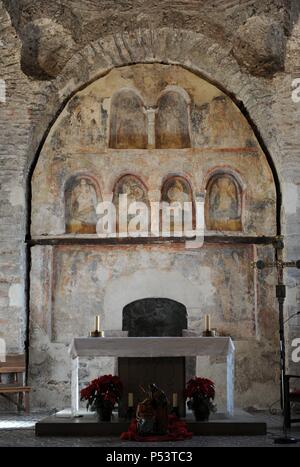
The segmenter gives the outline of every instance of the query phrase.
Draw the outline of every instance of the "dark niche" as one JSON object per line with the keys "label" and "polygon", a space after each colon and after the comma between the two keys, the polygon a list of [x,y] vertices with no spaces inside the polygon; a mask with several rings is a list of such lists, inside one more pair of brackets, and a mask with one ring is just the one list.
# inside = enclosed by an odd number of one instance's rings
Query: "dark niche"
{"label": "dark niche", "polygon": [[123,310],[123,330],[128,331],[128,337],[150,337],[182,336],[182,330],[187,328],[187,311],[184,305],[176,301],[165,298],[147,298],[143,299],[137,300],[125,306]]}

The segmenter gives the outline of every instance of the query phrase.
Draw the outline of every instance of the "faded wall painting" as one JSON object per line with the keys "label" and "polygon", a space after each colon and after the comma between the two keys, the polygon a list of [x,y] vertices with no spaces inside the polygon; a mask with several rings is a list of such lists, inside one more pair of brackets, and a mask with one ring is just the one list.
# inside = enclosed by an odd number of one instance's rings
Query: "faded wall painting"
{"label": "faded wall painting", "polygon": [[[192,191],[190,185],[183,177],[178,176],[174,176],[167,179],[163,184],[162,191],[161,201],[169,204],[176,203],[179,209],[170,210],[170,232],[174,233],[178,232],[178,234],[185,229],[191,230],[193,227],[193,219],[194,215]],[[166,233],[167,226],[162,223],[162,232]],[[168,220],[166,216],[163,217]]]}
{"label": "faded wall painting", "polygon": [[82,176],[73,178],[70,180],[66,187],[65,194],[65,209],[66,229],[66,233],[71,233],[92,234],[96,233],[96,224],[97,220],[96,217],[97,195],[95,185],[90,178]]}
{"label": "faded wall painting", "polygon": [[[127,206],[130,210],[130,205],[133,203],[142,203],[148,207],[149,207],[149,203],[147,194],[147,190],[145,186],[140,179],[133,175],[125,175],[119,179],[115,186],[113,201],[116,207],[117,211],[117,224],[118,232],[126,232],[128,227],[130,226],[130,222],[140,214],[142,218],[143,213],[140,209],[134,214],[129,212],[127,219],[128,220],[127,225],[123,225],[119,222],[120,218],[118,215],[119,209],[123,212],[125,211],[122,208],[120,199],[120,195],[127,195]],[[143,225],[137,225],[137,230],[143,230]],[[147,217],[147,218],[149,222],[149,217]],[[148,227],[147,230],[148,233]]]}
{"label": "faded wall painting", "polygon": [[134,149],[136,148],[143,149],[147,148],[148,139],[147,132],[147,122],[146,113],[144,112],[143,103],[140,97],[134,92],[136,91],[125,89],[127,90],[122,90],[113,96],[111,106],[110,135],[110,147],[120,149]]}
{"label": "faded wall painting", "polygon": [[[211,314],[212,325],[223,335],[232,335],[237,346],[236,377],[237,399],[247,406],[267,402],[274,396],[274,373],[267,364],[277,351],[276,316],[273,273],[266,279],[256,278],[251,263],[256,256],[272,257],[274,247],[244,244],[244,237],[276,236],[276,192],[272,172],[251,128],[235,104],[217,88],[180,66],[149,63],[115,68],[74,95],[50,130],[37,162],[32,179],[31,220],[31,233],[33,240],[43,239],[43,244],[32,247],[30,306],[31,331],[30,352],[34,400],[44,406],[62,408],[67,406],[70,384],[69,358],[66,349],[73,337],[86,336],[93,327],[95,314],[101,314],[103,330],[122,330],[122,309],[132,301],[152,297],[173,299],[183,304],[188,311],[188,328],[201,336],[204,326],[204,314]],[[184,242],[149,238],[134,242],[124,241],[90,245],[88,240],[96,233],[96,203],[113,192],[116,206],[119,194],[128,194],[128,202],[168,201],[182,204],[191,200],[206,189],[206,225],[213,237],[201,249],[187,250]],[[73,236],[71,245],[50,246],[53,241],[64,242],[64,233]],[[113,372],[101,358],[101,365],[95,374]],[[209,377],[215,366],[208,360],[202,373]],[[242,237],[240,243],[234,238],[231,244],[222,244],[222,236],[227,235],[229,243],[231,237]],[[265,395],[264,401],[256,399],[258,383]],[[124,225],[118,226],[119,233],[125,232],[129,224],[126,216]],[[87,242],[77,240],[78,235],[87,236]],[[85,367],[86,379],[91,376]],[[129,222],[135,221],[132,213]]]}
{"label": "faded wall painting", "polygon": [[[188,179],[196,192],[202,192],[206,184],[206,174],[211,172],[217,167],[231,167],[245,181],[247,205],[243,211],[243,233],[248,236],[276,234],[276,197],[272,174],[267,161],[254,136],[251,128],[235,104],[218,89],[188,71],[176,66],[156,64],[139,65],[117,68],[89,85],[73,97],[53,126],[46,141],[33,176],[32,195],[33,213],[31,221],[31,232],[33,236],[58,235],[65,233],[65,201],[63,196],[66,181],[75,174],[92,174],[99,183],[103,193],[111,193],[113,183],[123,174],[134,173],[141,177],[146,184],[149,192],[159,191],[163,181],[171,174],[188,174]],[[241,227],[234,225],[236,230]]]}
{"label": "faded wall painting", "polygon": [[205,212],[206,216],[206,226],[208,230],[227,231],[242,231],[241,210],[242,210],[241,195],[241,189],[232,175],[222,174],[213,176],[209,182],[207,187]]}
{"label": "faded wall painting", "polygon": [[223,143],[229,146],[234,144],[242,146],[255,146],[255,142],[248,125],[240,118],[236,118],[237,110],[232,105],[229,99],[222,95],[214,98],[209,105],[209,110],[207,122],[207,130],[209,134],[210,145],[218,146]]}
{"label": "faded wall painting", "polygon": [[72,148],[72,152],[80,147],[80,151],[85,150],[89,147],[98,146],[103,146],[105,140],[106,144],[107,124],[107,117],[103,111],[102,104],[102,98],[94,94],[87,95],[76,95],[69,101],[61,118],[60,125],[54,129],[51,145],[56,154],[60,153],[65,154],[65,147]]}
{"label": "faded wall painting", "polygon": [[191,146],[189,131],[189,122],[188,105],[184,97],[179,92],[173,91],[169,91],[161,96],[158,102],[158,108],[156,116],[156,126],[155,130],[156,136],[156,148],[187,148]]}

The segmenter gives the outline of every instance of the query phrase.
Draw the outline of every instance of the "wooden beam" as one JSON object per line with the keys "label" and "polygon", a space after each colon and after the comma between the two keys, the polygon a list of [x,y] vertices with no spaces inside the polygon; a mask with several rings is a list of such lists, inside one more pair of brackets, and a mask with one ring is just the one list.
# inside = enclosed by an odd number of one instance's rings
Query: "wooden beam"
{"label": "wooden beam", "polygon": [[[96,237],[47,237],[43,238],[39,237],[40,238],[30,238],[25,242],[31,247],[38,245],[46,246],[69,245],[163,245],[182,244],[188,241],[195,240],[195,237],[190,238],[180,237],[177,238],[173,237],[169,238],[163,237],[146,237],[132,238],[128,237],[124,238],[106,238],[104,239]],[[276,241],[276,237],[269,237],[261,236],[257,237],[253,236],[248,236],[244,237],[240,236],[223,236],[214,235],[212,236],[205,236],[204,243],[211,244],[259,244],[264,245],[271,244]]]}

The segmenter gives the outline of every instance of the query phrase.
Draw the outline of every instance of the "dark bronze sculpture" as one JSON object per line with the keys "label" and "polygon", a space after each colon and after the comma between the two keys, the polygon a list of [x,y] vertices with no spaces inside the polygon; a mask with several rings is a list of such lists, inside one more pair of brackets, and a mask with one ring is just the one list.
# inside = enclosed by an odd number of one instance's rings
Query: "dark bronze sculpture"
{"label": "dark bronze sculpture", "polygon": [[142,388],[141,388],[147,396],[143,401],[138,404],[136,416],[137,416],[137,430],[140,435],[148,435],[152,434],[157,435],[165,435],[168,431],[168,400],[165,394],[156,384],[151,383],[147,392]]}

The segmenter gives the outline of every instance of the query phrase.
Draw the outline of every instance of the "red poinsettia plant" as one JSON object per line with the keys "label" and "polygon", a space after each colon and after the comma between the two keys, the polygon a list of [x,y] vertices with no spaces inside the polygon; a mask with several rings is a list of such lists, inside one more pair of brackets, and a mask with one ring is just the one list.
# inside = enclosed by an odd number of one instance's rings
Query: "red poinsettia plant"
{"label": "red poinsettia plant", "polygon": [[216,407],[213,401],[215,397],[215,387],[214,382],[206,378],[196,377],[192,377],[188,382],[185,391],[185,398],[188,399],[187,405],[191,410],[195,411],[199,410],[199,406],[205,405],[206,412],[203,417],[203,419],[207,419],[210,412],[216,411]]}
{"label": "red poinsettia plant", "polygon": [[190,399],[196,396],[211,399],[213,400],[215,397],[215,387],[214,382],[208,379],[199,377],[194,377],[188,381],[185,392],[185,397]]}
{"label": "red poinsettia plant", "polygon": [[112,409],[122,396],[123,388],[122,382],[118,376],[104,375],[92,381],[87,387],[83,388],[80,392],[81,400],[87,400],[87,409],[96,410],[100,407],[104,405],[110,405]]}

